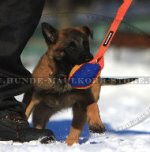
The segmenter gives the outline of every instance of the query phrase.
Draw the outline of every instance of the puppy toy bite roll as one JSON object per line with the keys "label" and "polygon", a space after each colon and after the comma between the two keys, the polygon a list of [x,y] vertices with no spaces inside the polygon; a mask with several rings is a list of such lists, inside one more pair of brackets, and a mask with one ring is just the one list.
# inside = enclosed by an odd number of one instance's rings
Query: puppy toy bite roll
{"label": "puppy toy bite roll", "polygon": [[118,10],[118,11],[115,18],[108,31],[101,45],[98,50],[98,52],[92,61],[79,65],[77,65],[74,67],[72,69],[69,76],[69,81],[72,87],[78,89],[85,89],[91,87],[91,86],[99,75],[104,66],[104,55],[112,40],[119,26],[132,2],[132,0],[124,0],[123,3]]}

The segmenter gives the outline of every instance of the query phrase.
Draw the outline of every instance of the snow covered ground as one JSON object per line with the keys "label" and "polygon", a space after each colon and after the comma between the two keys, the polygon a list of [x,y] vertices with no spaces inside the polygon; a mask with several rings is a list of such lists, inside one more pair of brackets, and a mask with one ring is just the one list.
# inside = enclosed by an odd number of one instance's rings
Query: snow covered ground
{"label": "snow covered ground", "polygon": [[[80,140],[80,144],[76,144],[71,147],[67,146],[64,142],[65,139],[68,134],[70,126],[72,115],[71,111],[72,110],[68,109],[57,114],[51,119],[47,127],[53,130],[56,135],[57,142],[46,145],[42,145],[37,141],[33,141],[29,143],[19,144],[21,143],[13,143],[12,141],[6,142],[0,142],[0,152],[52,152],[134,152],[149,152],[150,146],[150,118],[149,120],[150,112],[150,97],[149,93],[150,87],[150,79],[146,78],[150,75],[149,65],[150,67],[150,50],[145,51],[133,52],[135,51],[130,52],[130,49],[123,49],[115,51],[115,48],[111,48],[106,55],[105,62],[105,67],[102,73],[102,77],[128,77],[132,76],[145,77],[145,85],[143,79],[139,79],[141,80],[136,83],[119,86],[106,86],[102,88],[101,94],[101,98],[99,104],[102,119],[105,125],[108,130],[109,131],[102,135],[90,135],[88,131],[88,127],[86,125],[85,127]],[[148,118],[135,126],[131,127],[133,124],[143,120],[143,116],[144,117]],[[20,101],[21,96],[18,97]],[[31,122],[31,117],[29,121]]]}

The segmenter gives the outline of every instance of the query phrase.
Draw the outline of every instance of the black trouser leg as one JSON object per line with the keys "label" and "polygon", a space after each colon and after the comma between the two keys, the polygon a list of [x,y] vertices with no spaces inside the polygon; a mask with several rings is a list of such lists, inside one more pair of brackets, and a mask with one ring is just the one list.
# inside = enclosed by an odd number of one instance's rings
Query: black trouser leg
{"label": "black trouser leg", "polygon": [[20,56],[27,42],[32,35],[38,23],[41,16],[42,11],[45,0],[0,0],[0,110],[10,109],[15,111],[23,111],[23,106],[13,98],[13,96],[20,94],[24,92],[31,87],[31,84],[27,83],[18,83],[14,82],[12,83],[8,83],[8,78],[30,78],[31,74],[24,68],[20,59]]}

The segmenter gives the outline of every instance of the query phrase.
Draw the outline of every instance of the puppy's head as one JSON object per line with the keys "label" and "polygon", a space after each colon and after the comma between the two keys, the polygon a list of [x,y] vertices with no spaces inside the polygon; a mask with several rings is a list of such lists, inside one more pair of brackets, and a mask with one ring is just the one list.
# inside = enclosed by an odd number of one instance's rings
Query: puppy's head
{"label": "puppy's head", "polygon": [[92,37],[92,33],[90,29],[86,26],[79,27],[73,28],[69,28],[63,29],[59,31],[47,23],[42,23],[42,32],[48,47],[47,55],[50,62],[53,61],[53,62],[56,66],[57,72],[58,70],[60,74],[61,73],[63,72],[63,74],[68,75],[70,71],[73,66],[78,65],[83,63],[88,62],[93,58],[92,54],[90,53],[89,42],[89,38]]}

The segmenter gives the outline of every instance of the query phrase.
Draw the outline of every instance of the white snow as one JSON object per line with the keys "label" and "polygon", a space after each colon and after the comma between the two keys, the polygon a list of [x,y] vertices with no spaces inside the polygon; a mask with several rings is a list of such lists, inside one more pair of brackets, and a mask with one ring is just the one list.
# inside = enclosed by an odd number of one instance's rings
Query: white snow
{"label": "white snow", "polygon": [[[48,124],[48,128],[50,128],[56,133],[57,142],[45,145],[40,144],[38,141],[34,141],[27,143],[22,144],[20,143],[13,143],[12,141],[6,142],[0,142],[0,152],[52,152],[134,152],[149,152],[150,146],[150,121],[149,117],[150,109],[150,97],[149,93],[150,87],[150,82],[147,84],[130,84],[119,86],[107,86],[102,88],[101,93],[101,97],[99,103],[101,114],[102,119],[106,127],[110,131],[104,134],[100,135],[89,135],[88,127],[86,126],[81,137],[80,144],[76,144],[71,147],[67,146],[64,141],[69,131],[72,115],[71,111],[70,109],[60,112],[53,117]],[[149,68],[150,64],[150,50],[142,50],[138,52],[128,49],[116,50],[115,48],[111,48],[106,55],[105,60],[105,67],[102,73],[102,76],[114,77],[115,76],[125,77],[136,76],[150,76],[150,72]],[[139,121],[146,117],[147,119],[134,127],[128,128],[132,124]],[[118,129],[123,129],[124,128],[125,130],[118,131]],[[20,101],[21,96],[18,97]]]}

